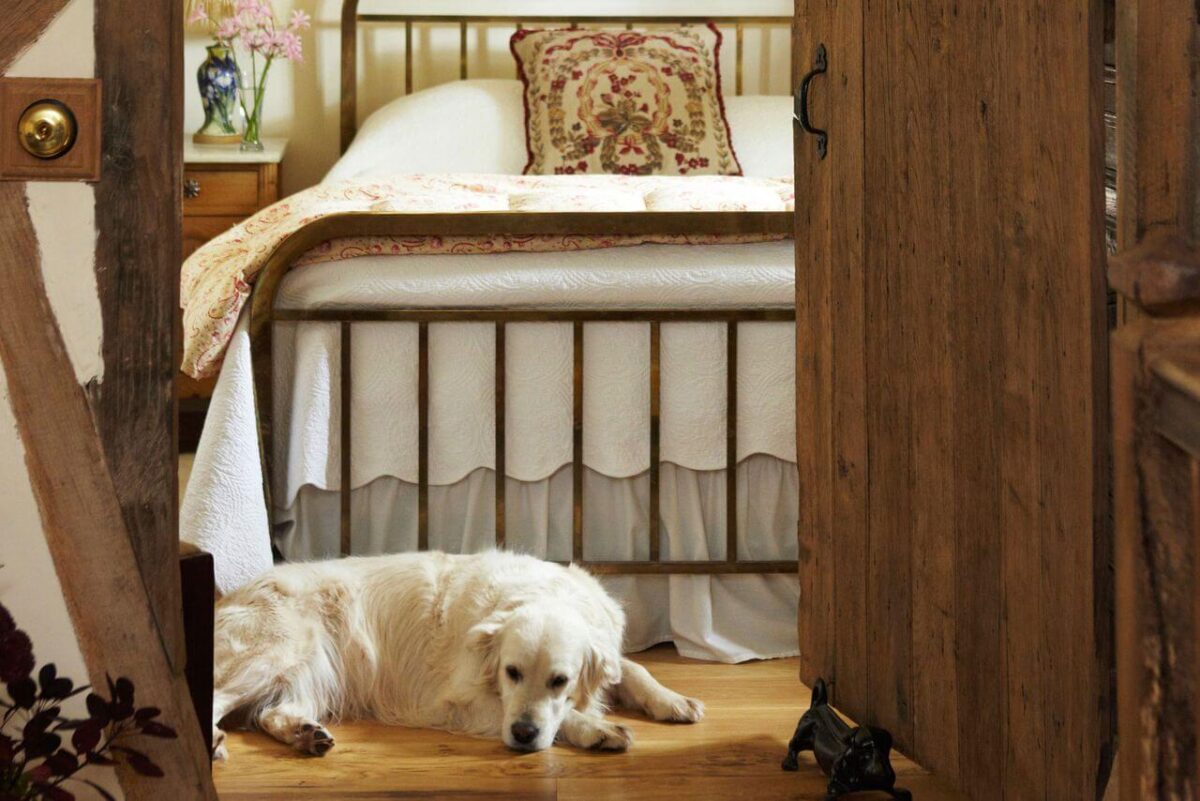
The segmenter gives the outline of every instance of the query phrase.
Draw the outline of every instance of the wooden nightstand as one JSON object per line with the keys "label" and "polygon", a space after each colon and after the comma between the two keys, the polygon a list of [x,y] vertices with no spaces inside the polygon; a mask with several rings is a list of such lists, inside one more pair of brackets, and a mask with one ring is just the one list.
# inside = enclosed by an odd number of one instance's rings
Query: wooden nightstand
{"label": "wooden nightstand", "polygon": [[[278,200],[281,164],[287,145],[287,139],[264,138],[265,150],[257,153],[241,152],[237,145],[217,146],[195,145],[187,135],[184,140],[183,229],[183,255],[184,259],[206,242],[262,208]],[[177,392],[181,402],[181,416],[202,415],[215,384],[215,378],[197,381],[179,372],[177,379]],[[181,422],[181,440],[187,440],[194,425]]]}

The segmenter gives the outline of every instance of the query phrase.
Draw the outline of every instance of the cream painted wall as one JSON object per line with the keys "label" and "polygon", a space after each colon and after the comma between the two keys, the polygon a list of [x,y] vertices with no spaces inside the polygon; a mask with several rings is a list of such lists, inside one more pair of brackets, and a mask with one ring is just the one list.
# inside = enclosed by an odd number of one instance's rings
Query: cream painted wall
{"label": "cream painted wall", "polygon": [[[30,633],[38,663],[55,661],[60,673],[81,681],[86,680],[86,670],[41,526],[40,516],[24,462],[25,454],[11,408],[4,375],[0,370],[0,510],[4,510],[0,528],[0,599],[11,611],[18,624]],[[80,183],[29,183],[27,187],[31,216],[40,243],[42,267],[50,301],[59,322],[78,380],[82,383],[103,378],[101,350],[102,321],[94,269],[96,232],[93,187]],[[8,76],[89,77],[94,75],[94,0],[72,0],[39,40],[11,65]],[[122,794],[110,769],[88,773],[119,799]]]}
{"label": "cream painted wall", "polygon": [[[291,138],[284,168],[283,191],[289,194],[319,181],[339,155],[340,0],[273,0],[278,18],[285,18],[296,8],[312,14],[314,26],[305,36],[305,61],[295,65],[285,64],[273,66],[264,109],[266,135]],[[565,7],[578,14],[645,15],[666,14],[791,15],[792,4],[787,0],[657,0],[593,0],[589,1],[533,0],[500,3],[493,0],[459,0],[455,2],[423,0],[362,0],[360,10],[397,13],[538,14],[562,13]],[[360,30],[360,117],[404,92],[404,26],[363,26]],[[781,27],[768,34],[746,29],[745,93],[749,94],[788,94],[790,53],[789,33]],[[458,28],[419,26],[416,35],[415,89],[455,79],[458,71]],[[469,41],[469,70],[471,77],[514,77],[514,68],[508,48],[509,27],[492,27],[480,32],[473,28]],[[209,39],[203,32],[188,31],[185,50],[185,128],[189,135],[204,119],[194,78]],[[727,36],[721,67],[726,91],[732,94],[734,78],[733,37]]]}

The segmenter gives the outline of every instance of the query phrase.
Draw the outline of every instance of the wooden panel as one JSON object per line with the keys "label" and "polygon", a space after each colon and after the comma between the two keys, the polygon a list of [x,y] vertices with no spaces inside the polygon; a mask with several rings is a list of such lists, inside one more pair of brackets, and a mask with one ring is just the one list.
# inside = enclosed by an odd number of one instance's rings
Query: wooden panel
{"label": "wooden panel", "polygon": [[191,165],[185,170],[184,179],[193,182],[198,188],[198,195],[184,198],[183,205],[185,215],[248,215],[260,208],[259,197],[259,171],[255,169],[205,169]]}
{"label": "wooden panel", "polygon": [[100,114],[101,91],[99,82],[89,78],[0,78],[0,130],[17,132],[21,115],[31,105],[45,99],[57,100],[68,108],[75,120],[77,127],[74,144],[63,155],[50,159],[38,158],[25,151],[18,136],[5,136],[0,142],[0,180],[76,180],[95,181],[99,179],[101,157]]}
{"label": "wooden panel", "polygon": [[803,135],[797,141],[797,195],[817,199],[797,213],[798,424],[801,491],[801,645],[806,679],[833,673],[835,701],[861,719],[887,726],[918,760],[958,782],[972,798],[1050,799],[1091,797],[1107,778],[1109,679],[1106,380],[1103,236],[1102,2],[911,3],[799,1],[795,51],[798,75],[807,68],[813,42],[827,42],[831,72],[815,82],[814,121],[831,132],[829,158],[818,162]]}

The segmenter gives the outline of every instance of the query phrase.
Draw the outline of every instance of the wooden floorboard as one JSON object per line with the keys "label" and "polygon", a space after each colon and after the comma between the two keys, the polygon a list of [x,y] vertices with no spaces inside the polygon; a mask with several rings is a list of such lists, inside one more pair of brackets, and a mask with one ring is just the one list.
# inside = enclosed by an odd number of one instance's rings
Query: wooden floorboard
{"label": "wooden floorboard", "polygon": [[[386,799],[544,799],[562,801],[671,798],[805,801],[824,798],[824,780],[811,756],[803,757],[799,773],[786,773],[779,769],[789,735],[808,702],[809,691],[797,682],[797,659],[777,660],[733,666],[697,662],[680,658],[671,647],[660,647],[634,657],[670,687],[705,701],[709,714],[696,726],[661,724],[623,713],[613,714],[635,730],[634,748],[624,754],[596,754],[560,746],[535,754],[517,754],[495,741],[361,722],[345,723],[331,727],[339,745],[323,759],[303,757],[258,732],[232,732],[228,739],[230,759],[214,768],[216,783],[223,801],[266,801],[270,799],[349,799],[353,801],[382,801]],[[921,801],[957,801],[961,799],[912,763],[899,757],[894,763],[901,780]]]}

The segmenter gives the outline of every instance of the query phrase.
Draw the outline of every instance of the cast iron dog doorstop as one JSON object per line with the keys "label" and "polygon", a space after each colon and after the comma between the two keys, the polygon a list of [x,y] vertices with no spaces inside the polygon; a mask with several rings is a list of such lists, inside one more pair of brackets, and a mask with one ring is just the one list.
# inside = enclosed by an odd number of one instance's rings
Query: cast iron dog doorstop
{"label": "cast iron dog doorstop", "polygon": [[794,771],[798,769],[797,753],[812,750],[823,773],[829,777],[825,801],[833,801],[850,794],[872,791],[886,792],[899,801],[911,801],[911,792],[895,787],[896,775],[890,763],[892,735],[885,729],[867,726],[850,728],[828,704],[828,693],[825,681],[819,678],[814,684],[810,708],[800,719],[788,747],[788,752],[782,763],[783,770]]}

